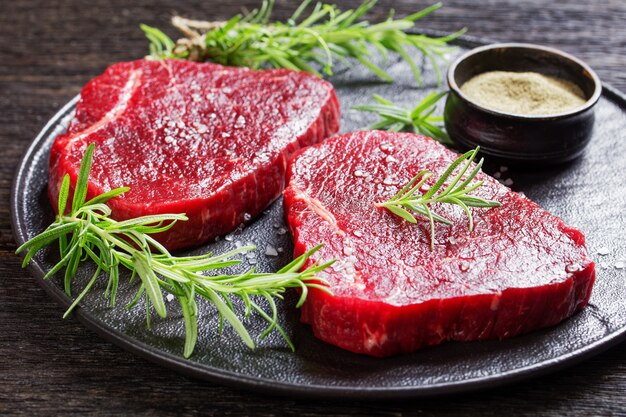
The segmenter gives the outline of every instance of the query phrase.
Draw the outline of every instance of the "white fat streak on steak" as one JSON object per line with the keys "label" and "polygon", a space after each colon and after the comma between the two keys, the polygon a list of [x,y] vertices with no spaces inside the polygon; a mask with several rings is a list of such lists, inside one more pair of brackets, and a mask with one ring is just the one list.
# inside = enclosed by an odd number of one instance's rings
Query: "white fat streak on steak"
{"label": "white fat streak on steak", "polygon": [[86,85],[82,92],[75,118],[66,134],[58,137],[51,152],[49,193],[54,203],[64,173],[68,171],[74,181],[85,147],[91,142],[97,143],[88,192],[92,195],[120,186],[132,187],[128,193],[110,202],[114,217],[120,219],[159,213],[186,213],[191,220],[158,237],[170,249],[197,245],[218,235],[226,233],[259,213],[279,195],[284,185],[287,159],[300,148],[317,142],[338,131],[339,117],[338,101],[330,84],[311,75],[287,70],[256,71],[175,60],[160,61],[138,61],[116,64]]}
{"label": "white fat streak on steak", "polygon": [[337,229],[337,233],[341,235],[345,235],[345,232],[338,228],[336,219],[333,214],[324,207],[318,199],[311,197],[301,190],[294,186],[291,188],[293,189],[295,196],[293,197],[302,201],[307,205],[309,209],[316,213],[322,220],[326,222],[332,227]]}
{"label": "white fat streak on steak", "polygon": [[[432,209],[452,221],[452,225],[436,224],[435,247],[431,252],[428,219],[418,215],[418,224],[411,224],[374,205],[390,198],[419,171],[429,168],[435,174],[426,185],[431,185],[457,156],[433,140],[409,134],[374,132],[358,132],[332,139],[304,150],[293,160],[289,172],[289,184],[285,192],[285,209],[296,246],[296,256],[319,242],[326,244],[316,256],[320,260],[337,259],[335,265],[319,275],[329,281],[334,297],[313,291],[303,309],[303,320],[310,323],[318,337],[351,350],[381,356],[406,351],[452,339],[471,340],[508,336],[555,323],[570,315],[588,301],[594,276],[593,264],[587,255],[582,234],[520,195],[482,173],[476,178],[485,184],[473,193],[483,198],[501,201],[502,207],[491,209],[471,209],[475,220],[474,232],[468,233],[467,217],[459,206],[436,204]],[[410,330],[402,331],[401,326],[409,326]]]}
{"label": "white fat streak on steak", "polygon": [[138,69],[130,72],[127,80],[123,87],[120,89],[118,101],[115,104],[102,118],[83,130],[74,133],[65,137],[64,142],[65,148],[69,148],[75,144],[80,142],[90,135],[95,133],[106,126],[107,124],[114,123],[118,117],[119,118],[128,107],[128,103],[140,84],[142,71]]}

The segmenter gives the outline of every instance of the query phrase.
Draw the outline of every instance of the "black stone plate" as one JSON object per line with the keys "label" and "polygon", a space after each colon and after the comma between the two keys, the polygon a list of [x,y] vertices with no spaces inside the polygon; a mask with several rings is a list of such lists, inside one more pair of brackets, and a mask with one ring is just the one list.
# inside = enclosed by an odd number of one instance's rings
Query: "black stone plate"
{"label": "black stone plate", "polygon": [[[596,131],[584,156],[568,165],[539,170],[510,167],[501,177],[513,180],[512,189],[521,191],[547,209],[584,231],[591,255],[598,262],[597,279],[589,307],[558,326],[507,340],[469,343],[450,343],[401,356],[379,359],[353,354],[316,340],[308,327],[299,323],[293,293],[280,307],[280,320],[298,349],[293,354],[276,333],[260,342],[256,350],[249,350],[227,326],[220,336],[214,308],[207,303],[199,303],[201,320],[198,343],[192,358],[183,359],[183,323],[180,312],[172,302],[168,319],[153,318],[153,329],[146,330],[144,310],[141,306],[129,311],[123,307],[135,292],[125,283],[120,288],[117,307],[109,308],[101,295],[105,284],[103,279],[74,313],[76,317],[99,334],[126,349],[185,374],[235,387],[271,393],[301,397],[375,399],[426,396],[484,388],[556,370],[597,353],[623,340],[626,335],[626,269],[618,268],[626,257],[623,234],[626,212],[626,97],[606,85],[597,108]],[[19,245],[43,230],[54,218],[46,192],[48,154],[54,138],[66,128],[75,107],[76,97],[55,115],[31,144],[18,168],[12,191],[12,212],[15,237]],[[344,132],[362,128],[373,122],[375,118],[350,109],[352,105],[369,102],[372,93],[378,93],[401,104],[413,103],[438,85],[430,65],[423,65],[425,88],[417,88],[405,62],[391,61],[385,66],[397,82],[392,85],[379,82],[359,66],[343,70],[332,78],[343,109],[342,124]],[[256,264],[261,271],[275,270],[290,260],[292,245],[283,220],[281,200],[241,231],[199,248],[195,252],[211,251],[219,253],[241,243],[255,242],[259,248],[255,259],[244,258],[240,271]],[[42,277],[56,259],[57,253],[51,249],[40,253],[29,267],[36,279],[53,298],[66,308],[72,302],[63,292],[60,276],[43,282]],[[73,295],[83,288],[90,271],[87,267],[80,269]],[[260,334],[263,323],[253,318],[248,321],[252,334]],[[499,161],[489,160],[485,171],[491,174],[500,170]],[[277,257],[265,256],[267,244],[283,252]],[[460,42],[461,50],[476,46],[477,42],[466,38]],[[601,247],[610,250],[604,257],[596,253]]]}

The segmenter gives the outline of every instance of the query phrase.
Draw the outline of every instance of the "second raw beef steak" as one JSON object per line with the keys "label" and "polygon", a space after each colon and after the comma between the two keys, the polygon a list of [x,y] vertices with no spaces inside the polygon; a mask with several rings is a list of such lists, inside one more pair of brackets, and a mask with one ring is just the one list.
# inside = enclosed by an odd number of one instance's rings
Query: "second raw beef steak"
{"label": "second raw beef steak", "polygon": [[288,174],[288,185],[284,193],[285,209],[295,244],[295,257],[321,242],[325,246],[314,256],[320,260],[337,260],[333,266],[318,275],[328,281],[333,295],[312,289],[302,309],[302,320],[310,324],[317,337],[350,351],[377,356],[388,356],[451,340],[466,341],[508,337],[558,323],[587,304],[595,277],[594,265],[587,255],[582,234],[522,195],[514,192],[481,172],[476,179],[485,181],[472,195],[501,202],[501,208],[473,209],[474,230],[469,233],[467,219],[459,206],[436,204],[433,211],[450,220],[452,225],[436,223],[434,247],[431,251],[429,222],[425,216],[416,215],[415,225],[374,204],[388,200],[419,171],[429,168],[434,174],[427,184],[431,186],[457,156],[432,139],[411,134],[375,132],[353,133],[336,137],[303,150],[293,158]]}

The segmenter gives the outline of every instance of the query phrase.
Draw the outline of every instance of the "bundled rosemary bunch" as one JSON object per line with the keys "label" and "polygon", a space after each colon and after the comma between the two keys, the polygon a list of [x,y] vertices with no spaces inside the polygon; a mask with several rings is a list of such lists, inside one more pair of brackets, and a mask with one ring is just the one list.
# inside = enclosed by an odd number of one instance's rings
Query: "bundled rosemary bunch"
{"label": "bundled rosemary bunch", "polygon": [[385,21],[373,24],[361,19],[376,5],[376,0],[367,0],[354,10],[343,11],[333,5],[317,2],[306,17],[305,13],[313,1],[305,0],[286,22],[270,22],[274,0],[264,0],[260,8],[244,15],[237,15],[227,21],[209,22],[174,17],[171,23],[185,35],[175,43],[159,29],[144,25],[140,26],[150,41],[150,51],[153,58],[179,58],[197,61],[208,61],[231,66],[243,66],[257,69],[263,67],[286,68],[304,71],[320,75],[316,67],[320,66],[323,73],[331,75],[337,60],[347,62],[348,58],[358,61],[382,79],[389,82],[393,81],[390,75],[376,64],[373,58],[376,52],[386,58],[389,51],[397,53],[409,64],[417,82],[421,83],[420,69],[412,56],[416,52],[429,59],[439,78],[440,72],[437,60],[453,49],[448,43],[462,34],[464,30],[442,37],[430,37],[425,35],[406,33],[415,27],[415,22],[441,7],[440,2],[403,18],[395,19],[392,11]]}
{"label": "bundled rosemary bunch", "polygon": [[[107,286],[103,296],[110,298],[110,305],[114,307],[120,279],[120,267],[129,270],[131,283],[138,277],[139,283],[135,297],[126,307],[131,308],[144,300],[148,327],[152,310],[164,319],[168,313],[163,293],[168,293],[178,300],[184,320],[185,336],[184,357],[192,355],[198,334],[198,310],[196,302],[198,296],[212,303],[221,317],[220,323],[226,320],[250,348],[256,345],[241,319],[237,316],[233,302],[236,297],[243,300],[245,306],[244,317],[255,312],[269,323],[260,338],[276,329],[293,350],[293,345],[278,323],[276,300],[289,288],[301,288],[298,307],[305,301],[309,287],[328,291],[324,281],[314,276],[333,262],[314,264],[299,273],[310,255],[318,250],[319,246],[297,258],[276,273],[258,273],[253,269],[239,275],[220,274],[206,275],[206,271],[214,271],[240,263],[234,256],[255,249],[252,245],[214,256],[210,253],[197,256],[174,256],[150,235],[167,231],[177,222],[188,220],[184,214],[170,214],[146,216],[119,222],[110,218],[111,211],[105,202],[128,191],[127,187],[117,188],[86,201],[88,179],[94,147],[92,143],[87,149],[82,162],[70,209],[66,208],[70,189],[70,177],[66,174],[60,188],[57,219],[44,231],[19,247],[16,252],[26,252],[22,266],[27,265],[38,251],[58,241],[60,252],[60,261],[44,275],[46,279],[65,269],[64,276],[65,291],[70,297],[72,285],[81,262],[91,260],[97,267],[87,284],[68,309],[64,317],[68,315],[92,288],[98,279],[108,275]],[[266,300],[269,307],[263,308],[258,302],[257,297]]]}

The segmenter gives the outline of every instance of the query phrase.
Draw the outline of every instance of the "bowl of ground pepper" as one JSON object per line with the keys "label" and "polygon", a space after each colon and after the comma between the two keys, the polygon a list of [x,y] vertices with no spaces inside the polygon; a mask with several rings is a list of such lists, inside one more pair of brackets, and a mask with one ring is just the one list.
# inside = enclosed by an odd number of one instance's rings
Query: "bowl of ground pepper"
{"label": "bowl of ground pepper", "polygon": [[482,152],[510,162],[519,161],[527,163],[545,164],[565,162],[580,156],[591,139],[594,121],[594,106],[600,97],[602,89],[600,79],[589,66],[577,58],[556,49],[532,44],[507,43],[488,45],[471,50],[457,59],[449,68],[447,79],[450,90],[445,106],[444,117],[447,132],[458,145],[469,148],[480,146]]}

